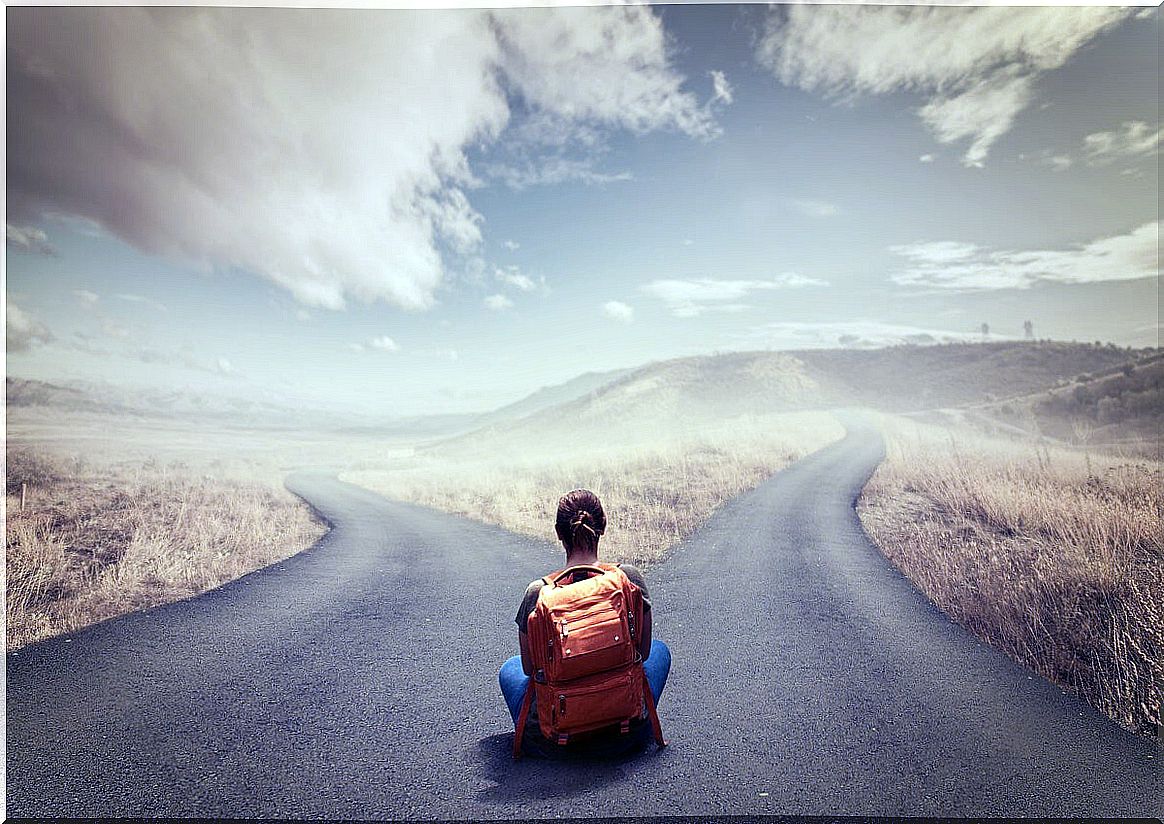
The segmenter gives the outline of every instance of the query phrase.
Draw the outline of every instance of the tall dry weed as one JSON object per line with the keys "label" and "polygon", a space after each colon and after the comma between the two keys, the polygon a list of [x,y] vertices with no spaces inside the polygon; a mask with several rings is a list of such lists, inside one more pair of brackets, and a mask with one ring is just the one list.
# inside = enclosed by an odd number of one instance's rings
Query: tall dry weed
{"label": "tall dry weed", "polygon": [[36,482],[30,486],[25,510],[21,511],[19,493],[6,499],[6,636],[9,649],[76,629],[110,617],[191,596],[286,557],[312,544],[325,530],[307,507],[284,491],[263,484],[210,478],[153,464],[124,469],[116,475],[90,473],[74,462],[55,462],[44,455],[34,459],[20,452],[8,455],[8,476],[26,474],[22,467],[36,467]]}
{"label": "tall dry weed", "polygon": [[891,429],[886,461],[871,478],[858,507],[866,529],[888,557],[938,606],[973,632],[1046,677],[1077,692],[1124,727],[1153,736],[1161,722],[1161,693],[1164,688],[1164,469],[1157,463],[974,435],[898,426]]}

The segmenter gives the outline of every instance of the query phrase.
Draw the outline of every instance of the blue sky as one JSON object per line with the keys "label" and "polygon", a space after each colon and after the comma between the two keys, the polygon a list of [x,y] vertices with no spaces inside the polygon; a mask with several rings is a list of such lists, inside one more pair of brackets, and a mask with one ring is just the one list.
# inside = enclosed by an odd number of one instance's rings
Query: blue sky
{"label": "blue sky", "polygon": [[631,366],[661,358],[733,349],[877,345],[923,334],[939,339],[1021,336],[1027,318],[1038,336],[1158,346],[1159,11],[1105,8],[744,7],[726,5],[489,11],[365,12],[253,10],[8,9],[9,111],[6,289],[8,374],[47,380],[84,379],[332,404],[391,415],[488,409],[583,372]]}

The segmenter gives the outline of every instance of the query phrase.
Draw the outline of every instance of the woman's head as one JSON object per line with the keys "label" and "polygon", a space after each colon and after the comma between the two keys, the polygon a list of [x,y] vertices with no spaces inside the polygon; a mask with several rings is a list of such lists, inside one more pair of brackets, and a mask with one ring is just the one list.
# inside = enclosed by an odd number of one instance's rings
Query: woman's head
{"label": "woman's head", "polygon": [[601,502],[593,492],[583,489],[576,489],[561,497],[558,505],[555,529],[568,554],[576,551],[597,552],[598,538],[604,533],[606,526],[606,518]]}

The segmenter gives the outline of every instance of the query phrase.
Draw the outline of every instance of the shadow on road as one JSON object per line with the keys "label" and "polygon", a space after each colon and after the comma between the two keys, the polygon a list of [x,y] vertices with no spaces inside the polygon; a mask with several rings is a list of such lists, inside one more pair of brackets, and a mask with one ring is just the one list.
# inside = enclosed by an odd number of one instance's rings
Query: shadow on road
{"label": "shadow on road", "polygon": [[478,800],[484,803],[502,803],[515,799],[561,799],[588,794],[611,784],[623,782],[628,779],[626,767],[637,761],[659,756],[652,747],[618,756],[605,758],[585,757],[548,759],[529,755],[515,761],[512,756],[512,732],[493,735],[480,740],[478,746],[482,775],[495,785],[478,793]]}

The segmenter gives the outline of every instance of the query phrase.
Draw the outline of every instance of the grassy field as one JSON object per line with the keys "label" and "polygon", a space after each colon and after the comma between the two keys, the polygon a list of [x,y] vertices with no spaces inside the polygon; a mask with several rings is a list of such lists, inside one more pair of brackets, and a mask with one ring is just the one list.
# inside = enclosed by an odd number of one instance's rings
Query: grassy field
{"label": "grassy field", "polygon": [[544,442],[524,450],[490,451],[486,440],[471,457],[422,452],[396,468],[366,468],[344,474],[344,478],[394,498],[415,502],[497,525],[518,533],[555,541],[553,527],[559,495],[582,486],[599,494],[608,516],[608,528],[600,546],[603,559],[649,566],[706,520],[718,506],[806,454],[842,437],[843,429],[832,416],[824,413],[798,413],[777,415],[745,416],[695,428],[698,434],[668,436],[661,432],[651,439],[613,441],[614,432],[604,448],[559,438],[559,446],[548,452]]}
{"label": "grassy field", "polygon": [[1127,729],[1154,736],[1160,723],[1164,683],[1164,466],[1145,459],[1051,447],[1037,442],[985,437],[965,431],[910,425],[899,421],[888,426],[887,459],[869,482],[858,506],[862,522],[879,547],[936,605],[975,634],[1056,683],[1072,689]]}
{"label": "grassy field", "polygon": [[[7,449],[6,542],[6,641],[9,649],[71,631],[114,616],[191,596],[294,554],[315,542],[327,530],[304,504],[262,475],[245,479],[210,475],[184,464],[163,465],[154,460],[119,465],[90,463],[52,456],[47,451],[11,446]],[[28,484],[25,506],[21,509],[21,482]]]}

